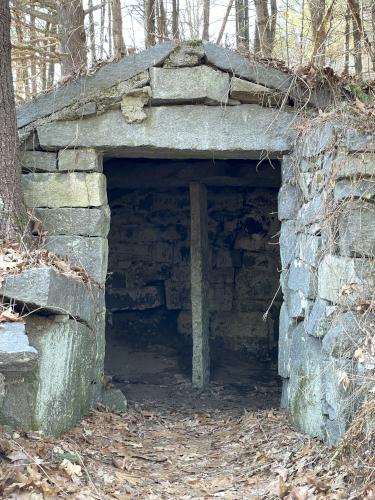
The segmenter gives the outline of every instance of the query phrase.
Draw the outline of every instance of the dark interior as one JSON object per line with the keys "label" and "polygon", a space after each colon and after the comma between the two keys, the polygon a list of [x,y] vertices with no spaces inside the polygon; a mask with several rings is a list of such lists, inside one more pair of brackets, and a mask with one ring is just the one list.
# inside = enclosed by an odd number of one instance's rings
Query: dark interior
{"label": "dark interior", "polygon": [[106,369],[115,385],[119,386],[131,400],[176,398],[174,387],[188,384],[191,376],[191,356],[190,253],[189,244],[190,222],[189,182],[200,180],[207,186],[208,223],[211,267],[209,296],[211,371],[212,386],[221,385],[243,392],[255,384],[272,385],[278,398],[276,369],[278,318],[282,298],[277,294],[280,268],[278,240],[277,195],[280,182],[279,162],[240,160],[203,161],[194,160],[106,159],[105,164],[111,213],[111,228],[109,236],[109,276],[107,284],[107,326]]}

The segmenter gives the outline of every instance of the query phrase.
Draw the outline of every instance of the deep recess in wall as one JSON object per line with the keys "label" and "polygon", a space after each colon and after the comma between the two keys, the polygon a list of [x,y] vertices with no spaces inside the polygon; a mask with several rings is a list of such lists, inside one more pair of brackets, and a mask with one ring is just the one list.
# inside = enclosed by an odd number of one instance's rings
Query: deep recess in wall
{"label": "deep recess in wall", "polygon": [[277,295],[266,320],[262,319],[278,289],[280,263],[278,240],[277,195],[280,184],[280,170],[278,162],[239,160],[211,161],[199,160],[106,159],[105,166],[111,215],[111,228],[109,236],[109,260],[107,289],[106,369],[129,397],[129,384],[160,384],[180,376],[191,377],[191,363],[190,251],[189,246],[190,220],[189,182],[199,180],[207,186],[208,223],[211,267],[209,301],[210,323],[211,376],[213,381],[244,386],[262,380],[276,378],[276,365],[278,324],[281,296]]}

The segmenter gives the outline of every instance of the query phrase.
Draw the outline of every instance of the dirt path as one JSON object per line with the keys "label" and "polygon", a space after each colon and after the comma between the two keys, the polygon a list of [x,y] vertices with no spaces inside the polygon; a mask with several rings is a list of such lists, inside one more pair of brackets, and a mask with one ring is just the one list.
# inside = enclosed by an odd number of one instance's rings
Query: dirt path
{"label": "dirt path", "polygon": [[[326,498],[336,499],[349,497],[344,487],[344,479],[338,470],[331,473],[322,465],[328,452],[319,442],[292,430],[287,423],[285,413],[277,409],[243,410],[239,404],[244,395],[234,393],[232,388],[226,388],[216,385],[205,393],[196,393],[187,382],[176,388],[176,404],[146,401],[130,404],[130,410],[123,416],[99,410],[82,421],[79,426],[58,439],[42,439],[37,433],[21,434],[3,431],[0,446],[2,454],[0,469],[3,490],[2,498],[38,500],[42,498],[113,499],[207,499],[211,498],[238,499],[269,499],[276,498],[303,499]],[[260,405],[271,397],[258,388],[250,397]]]}

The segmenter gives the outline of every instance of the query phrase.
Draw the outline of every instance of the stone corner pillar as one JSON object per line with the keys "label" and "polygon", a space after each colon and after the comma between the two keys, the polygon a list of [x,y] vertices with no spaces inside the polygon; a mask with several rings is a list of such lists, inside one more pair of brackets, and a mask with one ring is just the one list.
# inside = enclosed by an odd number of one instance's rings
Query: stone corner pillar
{"label": "stone corner pillar", "polygon": [[191,182],[190,187],[191,234],[190,243],[191,291],[192,317],[193,354],[192,363],[192,382],[194,386],[201,388],[205,387],[209,383],[210,369],[209,342],[209,318],[208,301],[209,279],[209,255],[206,186],[197,182]]}

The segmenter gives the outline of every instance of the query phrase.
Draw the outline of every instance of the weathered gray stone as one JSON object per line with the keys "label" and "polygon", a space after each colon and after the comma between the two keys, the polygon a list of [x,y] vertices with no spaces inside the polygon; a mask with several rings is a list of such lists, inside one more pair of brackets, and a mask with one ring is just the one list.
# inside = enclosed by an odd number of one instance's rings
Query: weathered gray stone
{"label": "weathered gray stone", "polygon": [[224,347],[236,350],[246,349],[254,355],[265,355],[269,350],[269,340],[273,333],[273,320],[269,317],[263,322],[262,312],[246,312],[233,314],[229,312],[219,312],[211,314],[210,325],[210,331],[213,338],[218,337],[222,340]]}
{"label": "weathered gray stone", "polygon": [[313,299],[315,298],[317,290],[317,274],[316,270],[307,264],[300,260],[296,259],[291,263],[289,271],[288,287],[292,290],[297,291],[301,291],[306,298]]}
{"label": "weathered gray stone", "polygon": [[292,260],[298,255],[297,240],[297,220],[289,220],[287,221],[283,221],[281,225],[280,236],[279,241],[280,249],[280,253],[282,268],[285,269],[289,266]]}
{"label": "weathered gray stone", "polygon": [[300,207],[301,193],[300,188],[296,186],[286,184],[281,186],[278,196],[278,217],[280,221],[291,219],[296,219]]}
{"label": "weathered gray stone", "polygon": [[298,185],[300,188],[302,193],[305,200],[309,200],[310,196],[311,186],[313,178],[313,174],[309,172],[304,173],[302,171],[298,176]]}
{"label": "weathered gray stone", "polygon": [[195,103],[208,101],[220,103],[227,103],[229,92],[229,75],[225,73],[218,71],[208,66],[203,65],[198,67],[173,69],[157,68],[153,68],[151,72],[152,100],[154,104],[182,103],[195,102]]}
{"label": "weathered gray stone", "polygon": [[336,138],[336,127],[334,123],[330,122],[326,122],[321,125],[319,124],[315,126],[309,131],[308,135],[304,135],[301,142],[298,145],[298,151],[302,157],[306,158],[310,158],[318,155],[328,150],[335,144]]}
{"label": "weathered gray stone", "polygon": [[47,231],[48,235],[69,235],[92,236],[98,236],[105,237],[108,235],[110,224],[110,208],[106,205],[99,208],[38,208],[34,210],[34,215],[42,222],[42,231]]}
{"label": "weathered gray stone", "polygon": [[145,286],[138,289],[111,289],[109,293],[108,292],[107,305],[108,309],[112,311],[133,310],[143,310],[156,308],[164,304],[164,298],[161,287],[153,286]]}
{"label": "weathered gray stone", "polygon": [[345,204],[340,214],[338,222],[339,236],[339,244],[340,254],[344,256],[371,257],[375,257],[375,210],[373,204],[363,202]]}
{"label": "weathered gray stone", "polygon": [[340,150],[333,161],[332,168],[333,173],[336,179],[340,179],[348,177],[352,177],[375,176],[375,153],[350,153],[346,150]]}
{"label": "weathered gray stone", "polygon": [[76,100],[83,99],[93,93],[97,93],[110,87],[118,83],[129,79],[153,66],[161,63],[171,52],[177,46],[172,42],[169,42],[157,45],[148,50],[121,59],[112,63],[103,66],[91,76],[84,76],[77,80],[74,80],[48,93],[39,96],[21,106],[17,110],[17,117],[18,127],[22,127],[38,119],[49,115],[69,105]]}
{"label": "weathered gray stone", "polygon": [[[279,157],[281,153],[292,148],[294,132],[291,126],[294,119],[294,113],[249,105],[222,108],[218,106],[203,106],[186,105],[150,108],[147,120],[138,124],[127,124],[120,110],[109,111],[100,116],[87,118],[78,123],[66,121],[50,123],[38,127],[38,134],[42,147],[49,149],[59,149],[67,146],[74,147],[97,147],[114,155],[139,156],[141,151],[143,157],[169,157],[212,157],[212,151],[215,151],[215,158],[235,157],[244,158],[259,158],[262,151],[267,151],[268,157]],[[191,128],[191,122],[196,125]]]}
{"label": "weathered gray stone", "polygon": [[310,201],[302,206],[299,211],[297,218],[301,226],[307,226],[313,224],[321,224],[325,211],[325,195],[322,193],[315,197]]}
{"label": "weathered gray stone", "polygon": [[322,242],[322,237],[318,236],[301,233],[298,236],[298,243],[299,259],[309,265],[313,267],[318,267],[321,256]]}
{"label": "weathered gray stone", "polygon": [[121,102],[121,111],[127,123],[131,124],[136,123],[141,123],[147,118],[147,114],[144,108],[149,102],[151,95],[151,90],[149,86],[144,87],[130,91],[124,96]]}
{"label": "weathered gray stone", "polygon": [[366,336],[371,335],[375,327],[375,317],[374,313],[361,314],[354,311],[350,311],[336,316],[331,320],[331,325],[323,339],[322,347],[325,353],[335,358],[344,358],[353,359],[356,349],[364,343]]}
{"label": "weathered gray stone", "polygon": [[296,184],[297,172],[297,166],[296,164],[297,160],[294,156],[284,155],[282,159],[281,166],[281,170],[282,184]]}
{"label": "weathered gray stone", "polygon": [[291,361],[290,372],[288,413],[290,422],[299,429],[313,436],[323,437],[322,393],[323,394],[320,365],[322,360],[321,340],[310,336],[304,332],[303,323],[301,323],[291,332]]}
{"label": "weathered gray stone", "polygon": [[284,96],[275,92],[274,90],[261,85],[234,77],[231,79],[230,90],[231,97],[240,101],[241,102],[251,104],[258,104],[268,106],[278,106],[282,103]]}
{"label": "weathered gray stone", "polygon": [[291,339],[291,333],[295,324],[295,322],[289,315],[285,302],[284,302],[281,307],[280,311],[279,326],[278,358],[278,374],[284,378],[288,378],[290,374],[290,361]]}
{"label": "weathered gray stone", "polygon": [[93,286],[89,286],[78,279],[58,273],[54,269],[50,268],[37,268],[25,270],[20,273],[9,276],[2,284],[0,290],[0,294],[3,296],[55,314],[68,314],[72,317],[92,325],[95,320],[97,310],[104,307],[104,292],[97,287]]}
{"label": "weathered gray stone", "polygon": [[38,355],[38,353],[34,347],[30,346],[25,330],[25,325],[22,323],[9,323],[5,322],[0,324],[0,372],[24,371],[28,371],[35,368]]}
{"label": "weathered gray stone", "polygon": [[104,175],[100,173],[78,173],[40,174],[35,173],[23,175],[23,189],[25,201],[28,208],[43,207],[55,208],[66,207],[81,207],[100,206],[107,203],[106,186],[106,180]]}
{"label": "weathered gray stone", "polygon": [[92,148],[88,148],[86,149],[63,149],[58,152],[58,170],[70,172],[75,171],[88,171],[103,172],[103,158],[101,153]]}
{"label": "weathered gray stone", "polygon": [[336,183],[334,191],[334,197],[336,201],[341,201],[345,199],[361,198],[365,200],[369,199],[373,199],[375,196],[375,180],[368,180],[362,179],[360,180],[341,180]]}
{"label": "weathered gray stone", "polygon": [[127,409],[127,401],[125,396],[120,389],[114,389],[112,388],[107,390],[103,389],[100,400],[100,403],[113,411],[121,413],[125,412]]}
{"label": "weathered gray stone", "polygon": [[281,409],[285,409],[288,407],[289,401],[289,379],[285,378],[283,378],[282,381],[282,391],[281,396],[280,407]]}
{"label": "weathered gray stone", "polygon": [[67,257],[72,265],[82,267],[95,282],[103,284],[106,278],[108,257],[108,243],[106,238],[96,237],[87,237],[72,235],[57,235],[55,236],[47,236],[45,244],[47,249],[62,257]]}
{"label": "weathered gray stone", "polygon": [[170,280],[166,280],[164,283],[165,285],[166,307],[170,310],[187,309],[191,309],[191,298],[190,293],[191,293],[189,284],[186,282]]}
{"label": "weathered gray stone", "polygon": [[375,283],[374,263],[367,259],[342,257],[331,255],[326,255],[323,259],[319,267],[318,274],[318,292],[320,297],[334,303],[350,306],[356,303],[371,300]]}
{"label": "weathered gray stone", "polygon": [[343,141],[343,145],[349,150],[347,151],[355,153],[362,152],[375,152],[375,141],[373,133],[367,133],[361,132],[357,130],[352,129],[348,129],[345,135]]}
{"label": "weathered gray stone", "polygon": [[303,319],[308,315],[310,310],[312,306],[312,301],[306,298],[302,292],[300,291],[289,290],[285,297],[285,301],[287,305],[289,314],[291,318],[296,319]]}
{"label": "weathered gray stone", "polygon": [[281,71],[261,63],[254,59],[245,58],[236,52],[229,49],[225,49],[209,42],[204,42],[204,48],[206,57],[209,63],[214,65],[223,70],[245,79],[273,89],[282,90],[287,91],[291,85],[293,79],[292,75],[286,74]]}
{"label": "weathered gray stone", "polygon": [[24,151],[20,153],[20,161],[23,169],[32,172],[56,172],[57,168],[57,158],[56,153],[52,152],[52,153],[41,151]]}
{"label": "weathered gray stone", "polygon": [[194,385],[201,388],[206,386],[209,382],[210,372],[209,331],[209,313],[208,309],[209,277],[208,244],[207,199],[206,187],[199,183],[194,182],[189,185],[190,191],[190,212],[191,216],[190,241],[190,273],[192,318],[193,351],[192,368],[192,381]]}
{"label": "weathered gray stone", "polygon": [[26,377],[21,378],[17,375],[7,377],[6,384],[6,392],[2,406],[1,417],[2,423],[31,430],[41,430],[48,434],[58,435],[71,427],[89,410],[92,402],[92,382],[94,378],[94,370],[92,362],[95,357],[96,344],[93,340],[93,332],[83,324],[71,319],[67,316],[51,316],[47,317],[32,315],[27,318],[26,328],[30,343],[39,353],[37,368]]}
{"label": "weathered gray stone", "polygon": [[190,67],[200,65],[205,55],[204,50],[203,44],[199,42],[192,42],[186,41],[179,44],[164,61],[163,67],[167,68],[186,67]]}
{"label": "weathered gray stone", "polygon": [[328,302],[320,298],[317,298],[312,307],[309,313],[306,317],[304,323],[305,331],[310,335],[320,338],[324,337],[331,323],[331,316],[335,310],[335,306],[330,306]]}

